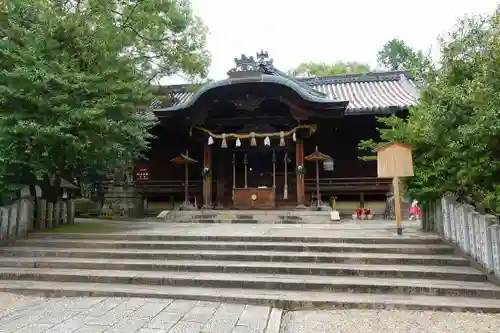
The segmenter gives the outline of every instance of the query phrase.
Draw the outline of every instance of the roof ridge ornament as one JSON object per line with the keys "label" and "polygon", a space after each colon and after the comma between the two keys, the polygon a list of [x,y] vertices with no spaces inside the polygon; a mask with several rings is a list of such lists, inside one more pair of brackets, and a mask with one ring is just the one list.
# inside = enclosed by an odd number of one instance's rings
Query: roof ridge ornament
{"label": "roof ridge ornament", "polygon": [[242,54],[240,58],[234,58],[234,61],[236,66],[232,69],[229,71],[246,71],[253,70],[257,69],[257,64],[253,56],[248,57],[244,54]]}
{"label": "roof ridge ornament", "polygon": [[245,77],[265,74],[265,73],[274,68],[274,59],[270,58],[267,51],[260,50],[262,51],[256,53],[256,59],[252,56],[247,56],[243,54],[238,58],[234,58],[235,67],[229,70],[226,74],[230,77]]}
{"label": "roof ridge ornament", "polygon": [[274,60],[273,58],[269,58],[269,55],[267,51],[264,51],[262,50],[256,54],[257,58],[257,62],[259,66],[264,66],[268,68],[274,68]]}

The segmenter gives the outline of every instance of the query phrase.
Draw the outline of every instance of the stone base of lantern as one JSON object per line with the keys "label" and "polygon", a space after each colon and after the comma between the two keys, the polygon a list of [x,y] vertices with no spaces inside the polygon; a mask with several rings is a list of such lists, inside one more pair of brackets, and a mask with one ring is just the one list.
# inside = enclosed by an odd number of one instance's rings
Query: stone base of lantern
{"label": "stone base of lantern", "polygon": [[196,210],[197,208],[188,201],[184,201],[181,205],[179,209],[182,210]]}
{"label": "stone base of lantern", "polygon": [[318,203],[319,202],[316,201],[312,202],[309,208],[310,210],[317,211],[331,211],[331,207],[324,202],[320,201],[318,205]]}
{"label": "stone base of lantern", "polygon": [[137,191],[133,184],[126,184],[122,185],[113,185],[108,188],[104,196],[104,202],[100,214],[101,216],[112,217],[141,217],[144,212],[144,201],[142,196]]}

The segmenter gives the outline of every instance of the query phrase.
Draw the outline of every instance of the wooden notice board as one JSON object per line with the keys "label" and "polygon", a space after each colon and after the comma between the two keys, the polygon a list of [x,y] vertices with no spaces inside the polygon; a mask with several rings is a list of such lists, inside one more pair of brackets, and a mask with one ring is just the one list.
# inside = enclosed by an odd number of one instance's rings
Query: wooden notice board
{"label": "wooden notice board", "polygon": [[379,178],[393,178],[394,204],[395,213],[397,234],[402,236],[401,215],[401,199],[399,185],[399,177],[410,177],[414,175],[412,153],[412,147],[408,145],[394,142],[379,146],[374,150],[377,154],[377,173]]}
{"label": "wooden notice board", "polygon": [[375,149],[377,156],[377,172],[379,178],[408,177],[414,176],[412,153],[412,147],[408,145],[397,143],[391,143],[379,147]]}

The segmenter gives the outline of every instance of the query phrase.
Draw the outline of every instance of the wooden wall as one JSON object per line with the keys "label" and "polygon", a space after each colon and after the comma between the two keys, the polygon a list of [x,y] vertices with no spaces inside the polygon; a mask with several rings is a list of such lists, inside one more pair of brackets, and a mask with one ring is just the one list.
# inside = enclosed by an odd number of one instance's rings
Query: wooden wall
{"label": "wooden wall", "polygon": [[[365,116],[355,115],[357,116],[347,116],[342,119],[321,122],[316,133],[304,143],[304,154],[307,155],[313,152],[316,145],[321,152],[330,156],[334,159],[334,171],[325,171],[320,165],[320,177],[329,178],[377,177],[376,161],[363,161],[358,158],[363,153],[358,150],[358,145],[360,141],[372,138],[377,140],[379,136],[376,129],[377,123],[375,117],[371,115]],[[315,162],[306,162],[307,178],[315,177]]]}
{"label": "wooden wall", "polygon": [[187,148],[189,156],[199,161],[189,167],[189,175],[191,179],[201,179],[201,171],[203,167],[203,144],[194,142],[185,129],[178,128],[174,125],[166,127],[157,127],[151,132],[157,137],[151,141],[151,148],[146,154],[146,159],[137,163],[143,165],[147,165],[149,170],[149,180],[183,180],[185,176],[184,166],[175,164],[170,161],[181,153],[185,153]]}
{"label": "wooden wall", "polygon": [[[316,133],[304,142],[305,155],[312,153],[317,145],[320,151],[333,157],[335,165],[334,171],[326,171],[320,166],[320,176],[327,178],[377,177],[376,161],[359,161],[360,152],[358,148],[359,140],[379,137],[376,129],[377,123],[375,117],[371,115],[365,116],[355,116],[347,116],[342,119],[322,121],[319,125]],[[140,162],[149,166],[149,180],[184,180],[184,167],[172,163],[169,161],[187,148],[191,157],[198,160],[197,164],[192,165],[189,169],[190,179],[195,180],[201,180],[201,172],[203,165],[203,142],[193,140],[186,132],[174,126],[169,128],[159,127],[153,131],[157,138],[152,141],[151,148],[147,155],[148,159]],[[225,163],[224,173],[232,173],[232,157],[228,147],[228,152],[223,155],[215,153],[212,167],[214,171],[221,168],[221,163]],[[314,162],[306,162],[307,178],[315,177],[315,169]],[[220,150],[220,140],[214,143],[214,150]],[[293,155],[291,155],[292,161],[289,172],[294,170]],[[234,142],[228,142],[231,146]]]}

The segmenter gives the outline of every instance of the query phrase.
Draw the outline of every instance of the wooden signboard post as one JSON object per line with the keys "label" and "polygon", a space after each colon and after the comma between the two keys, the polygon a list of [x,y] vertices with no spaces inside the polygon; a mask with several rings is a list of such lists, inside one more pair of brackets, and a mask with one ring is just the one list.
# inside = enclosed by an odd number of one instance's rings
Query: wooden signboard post
{"label": "wooden signboard post", "polygon": [[399,179],[402,177],[410,177],[414,175],[412,155],[412,146],[394,142],[377,147],[374,151],[377,153],[377,173],[379,178],[393,178],[393,183],[394,199],[395,201],[394,205],[396,222],[397,234],[402,236],[401,213],[401,199],[399,185]]}

